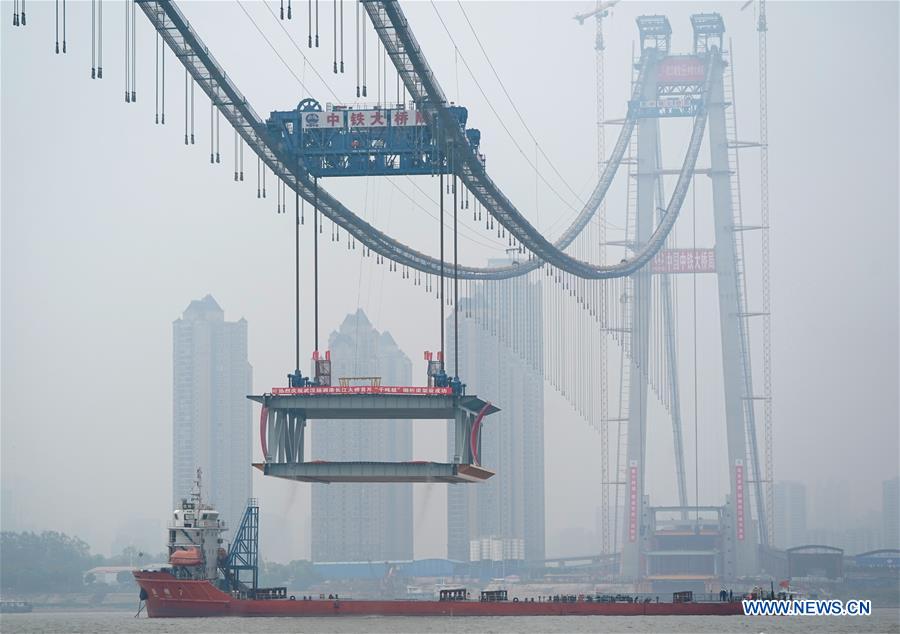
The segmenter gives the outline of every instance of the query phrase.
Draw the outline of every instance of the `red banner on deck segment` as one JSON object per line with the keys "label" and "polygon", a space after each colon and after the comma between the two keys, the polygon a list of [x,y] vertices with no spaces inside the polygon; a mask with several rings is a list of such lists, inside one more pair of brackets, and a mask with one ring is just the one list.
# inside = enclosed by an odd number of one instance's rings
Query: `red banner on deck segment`
{"label": "red banner on deck segment", "polygon": [[663,84],[685,84],[702,83],[705,79],[706,69],[704,60],[698,57],[692,56],[669,56],[661,61],[658,68],[658,83]]}
{"label": "red banner on deck segment", "polygon": [[311,386],[309,387],[273,387],[271,393],[275,395],[347,395],[370,394],[411,395],[452,395],[452,388],[448,387],[391,386]]}

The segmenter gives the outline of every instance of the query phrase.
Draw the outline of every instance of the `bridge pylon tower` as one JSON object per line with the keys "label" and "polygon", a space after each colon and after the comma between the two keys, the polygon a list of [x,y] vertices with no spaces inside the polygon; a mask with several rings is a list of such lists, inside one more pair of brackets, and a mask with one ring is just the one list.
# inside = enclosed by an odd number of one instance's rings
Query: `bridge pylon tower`
{"label": "bridge pylon tower", "polygon": [[[653,306],[652,267],[644,267],[632,277],[630,336],[630,353],[623,380],[627,381],[627,428],[623,484],[625,492],[620,569],[621,577],[638,582],[654,578],[684,562],[676,557],[703,557],[710,575],[728,579],[757,574],[758,544],[767,544],[766,515],[756,438],[747,318],[739,201],[733,182],[735,166],[731,156],[734,116],[726,94],[725,71],[727,64],[722,51],[724,24],[719,14],[693,15],[694,45],[693,55],[671,55],[669,48],[671,30],[664,16],[643,16],[638,19],[643,56],[652,56],[647,80],[640,98],[636,150],[636,204],[632,249],[639,250],[649,239],[658,207],[662,204],[663,186],[661,180],[666,171],[660,161],[659,118],[693,107],[706,107],[710,167],[702,171],[709,176],[712,188],[712,218],[715,231],[715,270],[718,294],[729,484],[723,507],[688,506],[683,485],[678,486],[679,506],[651,507],[646,491],[648,387],[651,358],[651,330],[656,310],[663,310],[671,318],[667,289],[660,298],[664,306]],[[695,541],[707,545],[676,554],[677,536],[665,534],[663,515],[680,516],[682,528],[693,525]],[[701,106],[689,84],[703,74],[709,87]],[[676,454],[681,448],[677,410],[673,412]],[[676,456],[677,477],[684,479],[683,457]],[[669,370],[676,391],[674,357],[669,355]],[[677,394],[673,396],[673,407],[678,408]],[[750,509],[755,501],[755,518]]]}

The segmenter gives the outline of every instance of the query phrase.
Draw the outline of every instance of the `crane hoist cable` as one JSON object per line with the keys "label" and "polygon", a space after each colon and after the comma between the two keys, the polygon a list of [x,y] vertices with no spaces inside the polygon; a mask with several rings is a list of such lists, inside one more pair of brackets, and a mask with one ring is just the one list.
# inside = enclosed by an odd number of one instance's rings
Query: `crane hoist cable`
{"label": "crane hoist cable", "polygon": [[314,350],[319,351],[319,312],[318,289],[318,235],[321,231],[321,229],[318,206],[318,177],[314,177],[314,228],[313,232],[314,236],[314,257],[313,255],[314,264]]}
{"label": "crane hoist cable", "polygon": [[453,196],[454,212],[453,222],[454,254],[454,361],[454,377],[459,378],[459,341],[458,337],[459,333],[459,308],[458,295],[459,291],[458,234],[458,215],[457,192],[457,178],[454,174]]}
{"label": "crane hoist cable", "polygon": [[439,188],[440,194],[439,198],[440,214],[439,224],[440,228],[440,287],[438,293],[440,308],[440,359],[443,363],[444,357],[444,339],[445,341],[444,330],[445,325],[444,318],[444,285],[445,278],[444,255],[444,174],[442,169],[439,178]]}
{"label": "crane hoist cable", "polygon": [[299,193],[295,192],[295,223],[294,227],[295,241],[295,371],[299,376],[300,354],[300,200]]}

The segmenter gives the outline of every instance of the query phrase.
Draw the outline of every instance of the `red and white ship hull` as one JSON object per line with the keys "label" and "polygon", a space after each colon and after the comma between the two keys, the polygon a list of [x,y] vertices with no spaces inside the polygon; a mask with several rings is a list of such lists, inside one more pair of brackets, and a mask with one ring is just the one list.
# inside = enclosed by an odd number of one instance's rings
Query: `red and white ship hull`
{"label": "red and white ship hull", "polygon": [[142,572],[134,572],[137,581],[146,594],[147,613],[151,617],[186,617],[257,616],[261,617],[344,616],[555,616],[582,615],[634,616],[645,615],[739,615],[743,613],[740,602],[632,603],[508,601],[502,602],[415,600],[303,600],[281,599],[259,600],[235,598],[217,588],[209,581],[177,579],[167,572]]}

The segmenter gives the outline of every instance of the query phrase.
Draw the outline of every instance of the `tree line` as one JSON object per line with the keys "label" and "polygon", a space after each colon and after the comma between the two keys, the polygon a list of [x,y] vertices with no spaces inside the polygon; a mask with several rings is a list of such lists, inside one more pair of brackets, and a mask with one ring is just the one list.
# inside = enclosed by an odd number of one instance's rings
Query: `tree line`
{"label": "tree line", "polygon": [[[120,553],[111,557],[91,553],[89,545],[80,538],[53,531],[45,531],[40,533],[3,531],[0,535],[0,590],[3,594],[84,592],[99,581],[91,575],[86,575],[87,571],[100,566],[132,566],[139,567],[153,563],[162,563],[168,560],[168,553],[143,553],[129,546]],[[265,562],[260,565],[260,586],[288,586],[299,591],[321,580],[310,561],[299,560],[284,564]],[[118,576],[117,583],[124,585],[133,583],[129,572]]]}

